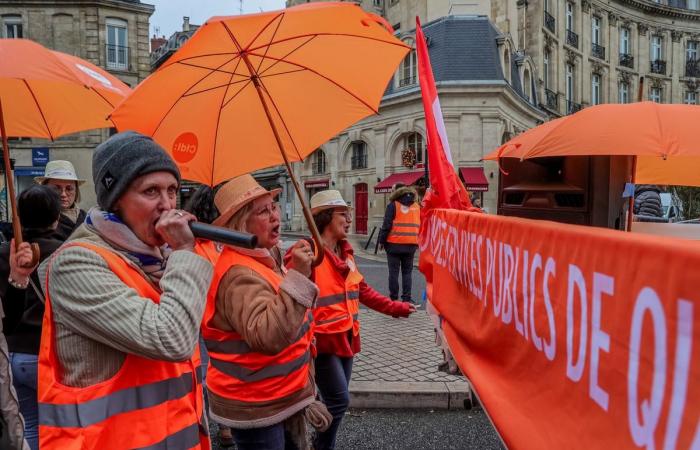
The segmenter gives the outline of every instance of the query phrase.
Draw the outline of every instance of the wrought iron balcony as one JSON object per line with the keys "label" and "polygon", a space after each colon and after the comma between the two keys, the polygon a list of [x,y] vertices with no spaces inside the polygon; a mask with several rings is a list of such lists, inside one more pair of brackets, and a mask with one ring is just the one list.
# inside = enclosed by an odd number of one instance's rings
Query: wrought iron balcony
{"label": "wrought iron balcony", "polygon": [[410,86],[416,84],[416,75],[400,79],[399,82],[399,87],[401,87]]}
{"label": "wrought iron balcony", "polygon": [[548,89],[545,89],[546,107],[551,110],[558,111],[558,94]]}
{"label": "wrought iron balcony", "polygon": [[634,64],[634,57],[630,54],[624,53],[620,53],[619,56],[619,65],[630,68],[633,68]]}
{"label": "wrought iron balcony", "polygon": [[605,60],[605,47],[595,43],[592,43],[591,51],[592,55],[593,56],[599,59],[604,60]]}
{"label": "wrought iron balcony", "polygon": [[578,34],[570,30],[566,30],[566,43],[571,46],[578,49]]}
{"label": "wrought iron balcony", "polygon": [[363,169],[367,168],[367,155],[366,153],[364,154],[351,157],[351,169],[354,170]]}
{"label": "wrought iron balcony", "polygon": [[686,62],[685,76],[688,77],[700,77],[700,60],[696,59],[691,59]]}
{"label": "wrought iron balcony", "polygon": [[108,69],[119,70],[129,70],[129,47],[110,44],[106,44],[106,65]]}
{"label": "wrought iron balcony", "polygon": [[553,33],[555,33],[556,27],[556,21],[554,17],[549,13],[546,10],[544,13],[544,21],[545,27],[551,31]]}
{"label": "wrought iron balcony", "polygon": [[582,104],[573,102],[574,101],[567,100],[566,103],[566,114],[572,114],[577,112],[581,110],[581,105]]}
{"label": "wrought iron balcony", "polygon": [[666,73],[666,61],[662,60],[652,60],[650,66],[650,72],[665,75]]}

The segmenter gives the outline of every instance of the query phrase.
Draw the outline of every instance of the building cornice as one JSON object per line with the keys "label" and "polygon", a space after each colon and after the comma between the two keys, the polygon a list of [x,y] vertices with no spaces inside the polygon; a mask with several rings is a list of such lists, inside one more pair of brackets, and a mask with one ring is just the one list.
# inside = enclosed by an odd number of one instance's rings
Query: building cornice
{"label": "building cornice", "polygon": [[663,16],[679,18],[696,21],[700,21],[700,11],[696,11],[687,9],[673,7],[668,5],[659,4],[649,0],[619,0],[619,2],[630,5],[645,12]]}
{"label": "building cornice", "polygon": [[137,3],[115,0],[76,0],[58,1],[36,0],[3,0],[1,6],[6,7],[30,8],[43,7],[107,7],[141,13],[146,13],[150,15],[155,11],[155,6],[143,3]]}

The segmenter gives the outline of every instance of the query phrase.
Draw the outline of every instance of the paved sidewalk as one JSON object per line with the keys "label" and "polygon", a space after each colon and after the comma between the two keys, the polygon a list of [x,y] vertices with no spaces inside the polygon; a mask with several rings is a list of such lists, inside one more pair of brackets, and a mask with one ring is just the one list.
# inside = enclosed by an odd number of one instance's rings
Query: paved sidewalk
{"label": "paved sidewalk", "polygon": [[350,386],[351,396],[351,406],[361,408],[379,407],[386,408],[441,408],[446,409],[463,408],[466,400],[471,401],[469,386],[464,377],[451,375],[438,371],[437,367],[442,361],[441,350],[435,345],[435,335],[431,321],[424,310],[419,310],[407,319],[398,319],[381,314],[363,307],[360,313],[362,352],[355,357],[352,379]]}

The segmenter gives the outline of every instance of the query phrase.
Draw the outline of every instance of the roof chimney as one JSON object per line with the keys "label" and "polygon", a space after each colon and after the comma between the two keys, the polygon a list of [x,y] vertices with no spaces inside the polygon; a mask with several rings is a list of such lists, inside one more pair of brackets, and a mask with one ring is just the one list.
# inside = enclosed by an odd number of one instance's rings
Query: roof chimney
{"label": "roof chimney", "polygon": [[190,18],[187,16],[183,16],[183,24],[182,31],[186,32],[190,31],[190,21],[189,23]]}

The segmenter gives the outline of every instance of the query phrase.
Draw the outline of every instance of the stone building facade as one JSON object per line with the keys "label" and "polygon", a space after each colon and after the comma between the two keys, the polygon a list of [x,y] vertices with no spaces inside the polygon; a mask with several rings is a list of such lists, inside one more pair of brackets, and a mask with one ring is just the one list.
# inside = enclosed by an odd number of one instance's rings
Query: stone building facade
{"label": "stone building facade", "polygon": [[[539,98],[536,88],[537,71],[535,63],[526,52],[519,52],[511,36],[498,30],[488,16],[472,9],[456,8],[449,2],[440,0],[366,0],[360,3],[364,10],[383,15],[394,27],[398,38],[414,48],[415,16],[420,16],[429,45],[429,50],[454,163],[466,185],[488,211],[495,213],[498,191],[498,168],[494,163],[481,161],[484,155],[512,136],[546,120],[547,115],[539,106]],[[337,188],[355,209],[353,233],[370,233],[375,226],[380,227],[392,181],[412,181],[420,188],[424,182],[421,178],[424,173],[426,132],[421,94],[417,76],[417,63],[415,49],[404,60],[391,81],[380,106],[379,115],[370,117],[354,125],[330,140],[302,164],[297,165],[296,172],[305,187],[307,198],[320,189]],[[416,163],[413,167],[406,167],[403,160],[407,150],[414,152]],[[295,209],[293,228],[304,228],[298,205]]]}
{"label": "stone building facade", "polygon": [[[149,19],[154,11],[154,7],[136,0],[92,0],[88,1],[46,0],[3,0],[0,4],[0,37],[31,39],[49,48],[81,57],[105,69],[133,87],[150,74],[149,39]],[[59,138],[54,142],[35,139],[25,139],[13,140],[10,144],[12,157],[16,159],[15,172],[19,192],[31,183],[35,175],[43,172],[42,162],[35,156],[48,151],[49,160],[66,159],[74,164],[79,175],[88,181],[81,188],[82,199],[81,205],[86,208],[95,204],[95,200],[91,169],[92,152],[97,144],[108,137],[110,130],[95,130]]]}

